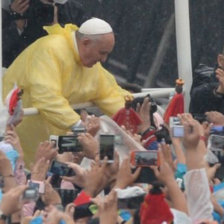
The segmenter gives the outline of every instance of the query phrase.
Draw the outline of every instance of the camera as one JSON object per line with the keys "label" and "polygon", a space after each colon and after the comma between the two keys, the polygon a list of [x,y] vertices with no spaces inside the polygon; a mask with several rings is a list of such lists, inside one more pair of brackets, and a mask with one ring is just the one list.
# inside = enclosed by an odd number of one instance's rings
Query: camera
{"label": "camera", "polygon": [[115,137],[116,136],[112,135],[107,134],[109,135],[104,134],[106,135],[100,135],[100,160],[103,160],[106,155],[108,159],[108,162],[111,163],[114,161],[114,143]]}
{"label": "camera", "polygon": [[177,117],[170,117],[170,123],[169,121],[171,132],[172,137],[176,137],[179,138],[184,136],[184,129],[183,125],[181,125],[180,119]]}
{"label": "camera", "polygon": [[23,196],[23,200],[26,201],[38,201],[36,200],[40,197],[39,196],[38,188],[34,187],[30,187],[30,185],[24,192]]}
{"label": "camera", "polygon": [[45,192],[45,186],[44,182],[34,181],[28,180],[29,187],[32,188],[36,188],[40,194],[44,194]]}
{"label": "camera", "polygon": [[136,110],[138,102],[141,106],[143,102],[146,97],[150,98],[149,99],[150,104],[151,102],[150,112],[150,116],[157,111],[157,105],[153,98],[149,95],[151,94],[149,94],[144,97],[135,98],[132,102],[132,108],[134,108]]}

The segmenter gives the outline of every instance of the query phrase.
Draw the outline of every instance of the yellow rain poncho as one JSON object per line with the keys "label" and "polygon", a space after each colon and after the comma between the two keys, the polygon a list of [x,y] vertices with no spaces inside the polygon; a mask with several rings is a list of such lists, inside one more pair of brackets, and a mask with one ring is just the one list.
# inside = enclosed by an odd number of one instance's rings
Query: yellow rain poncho
{"label": "yellow rain poncho", "polygon": [[15,83],[24,90],[24,94],[22,98],[23,102],[24,108],[33,107],[39,109],[39,114],[25,117],[17,129],[20,138],[25,152],[25,158],[26,162],[32,158],[39,142],[48,139],[51,134],[59,135],[64,133],[75,123],[80,119],[79,115],[69,105],[86,102],[92,102],[98,106],[104,113],[110,116],[117,112],[120,108],[124,106],[124,96],[128,94],[125,90],[121,89],[117,84],[113,76],[98,63],[91,68],[82,66],[79,56],[75,49],[72,34],[78,28],[74,25],[68,24],[63,28],[58,25],[45,28],[48,31],[49,35],[39,39],[23,51],[16,59],[6,72],[3,78],[3,97],[5,98],[8,93],[13,87]]}

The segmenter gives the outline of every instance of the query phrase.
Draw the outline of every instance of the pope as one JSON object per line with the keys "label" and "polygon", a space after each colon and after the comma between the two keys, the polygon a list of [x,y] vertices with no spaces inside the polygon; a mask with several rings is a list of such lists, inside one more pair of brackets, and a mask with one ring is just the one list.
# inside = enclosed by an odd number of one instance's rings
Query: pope
{"label": "pope", "polygon": [[58,24],[45,28],[49,35],[41,38],[36,41],[23,51],[16,59],[8,69],[3,77],[3,97],[5,98],[15,84],[24,92],[22,99],[25,108],[34,107],[39,110],[39,114],[25,117],[17,129],[22,145],[24,149],[26,162],[31,159],[39,142],[48,139],[50,134],[59,135],[65,134],[71,128],[79,125],[81,121],[79,115],[74,111],[70,105],[85,102],[92,102],[102,110],[106,114],[110,116],[114,114],[125,105],[124,97],[130,94],[118,86],[113,76],[107,70],[102,67],[101,62],[105,62],[109,54],[113,49],[115,42],[114,34],[112,28],[106,21],[97,18],[93,18],[83,23],[79,28],[73,24],[68,24],[63,28]]}

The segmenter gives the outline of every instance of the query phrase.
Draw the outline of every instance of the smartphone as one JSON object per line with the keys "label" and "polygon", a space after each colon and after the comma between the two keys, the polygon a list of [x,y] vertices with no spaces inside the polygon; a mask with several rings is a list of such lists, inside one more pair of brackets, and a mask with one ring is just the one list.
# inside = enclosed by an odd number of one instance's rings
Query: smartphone
{"label": "smartphone", "polygon": [[90,203],[83,204],[75,207],[74,217],[73,215],[74,220],[81,219],[79,218],[89,217],[93,215],[89,208],[93,203],[92,202],[88,202]]}
{"label": "smartphone", "polygon": [[86,129],[83,127],[74,127],[72,130],[72,131],[74,134],[76,136],[81,133],[86,133]]}
{"label": "smartphone", "polygon": [[151,150],[149,151],[135,151],[131,152],[131,164],[138,167],[138,166],[145,167],[143,166],[147,167],[151,165],[158,165],[158,154],[157,150]]}
{"label": "smartphone", "polygon": [[45,192],[45,187],[44,182],[38,183],[34,181],[28,180],[28,186],[32,188],[36,188],[40,194],[44,194]]}
{"label": "smartphone", "polygon": [[140,208],[141,203],[145,200],[144,199],[145,195],[141,195],[139,196],[133,197],[121,199],[118,198],[118,209],[136,209]]}
{"label": "smartphone", "polygon": [[23,196],[23,200],[26,201],[37,201],[37,200],[39,197],[39,193],[37,188],[35,187],[31,187],[29,186],[24,192]]}
{"label": "smartphone", "polygon": [[[153,170],[149,167],[142,167],[139,175],[135,182],[136,183],[144,183],[151,184],[157,182],[158,182],[158,181],[155,175]],[[133,171],[131,172],[135,172],[136,168],[135,168],[131,170]]]}
{"label": "smartphone", "polygon": [[100,135],[100,160],[103,160],[106,155],[108,159],[109,164],[110,163],[114,161],[114,142],[115,136],[113,135],[109,135],[110,134],[106,135]]}
{"label": "smartphone", "polygon": [[71,135],[69,136],[59,136],[58,139],[58,149],[59,147],[58,153],[61,153],[59,154],[66,152],[78,152],[82,151],[82,147],[77,137],[79,136]]}
{"label": "smartphone", "polygon": [[51,165],[49,172],[50,172],[57,175],[62,176],[74,176],[75,174],[75,173],[72,168],[69,168],[67,164],[59,162],[55,160],[54,160]]}

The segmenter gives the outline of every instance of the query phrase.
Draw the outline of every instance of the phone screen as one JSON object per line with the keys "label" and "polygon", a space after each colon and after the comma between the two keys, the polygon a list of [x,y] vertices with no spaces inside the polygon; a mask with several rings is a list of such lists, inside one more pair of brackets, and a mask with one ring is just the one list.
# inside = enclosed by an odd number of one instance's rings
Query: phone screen
{"label": "phone screen", "polygon": [[58,151],[59,153],[70,152],[77,152],[82,151],[82,148],[80,143],[77,138],[77,136],[72,135],[70,136],[59,136],[58,139],[58,143],[59,151]]}
{"label": "phone screen", "polygon": [[114,135],[100,135],[100,160],[103,160],[106,155],[107,157],[109,162],[114,160]]}
{"label": "phone screen", "polygon": [[183,137],[184,135],[184,127],[180,125],[176,125],[178,126],[174,126],[171,128],[172,132],[172,136],[175,137]]}
{"label": "phone screen", "polygon": [[39,196],[38,189],[33,187],[28,187],[24,192],[23,196],[23,200],[28,201],[35,201],[37,200]]}
{"label": "phone screen", "polygon": [[157,157],[158,159],[157,151],[153,151],[154,150],[150,151],[138,151],[132,152],[135,154],[133,155],[134,157],[133,165],[138,166],[144,166],[157,165]]}
{"label": "phone screen", "polygon": [[72,169],[68,167],[68,165],[54,160],[52,163],[52,164],[49,171],[54,174],[61,176],[74,176],[75,174],[75,173]]}
{"label": "phone screen", "polygon": [[32,182],[31,180],[29,183],[29,187],[33,188],[37,188],[39,191],[40,184]]}

